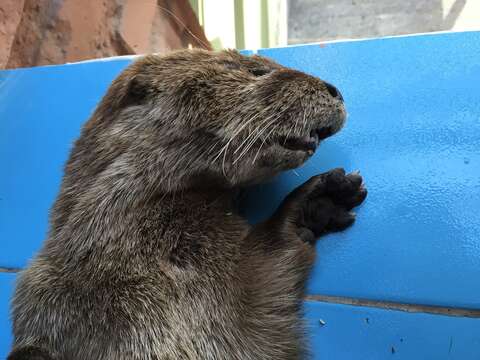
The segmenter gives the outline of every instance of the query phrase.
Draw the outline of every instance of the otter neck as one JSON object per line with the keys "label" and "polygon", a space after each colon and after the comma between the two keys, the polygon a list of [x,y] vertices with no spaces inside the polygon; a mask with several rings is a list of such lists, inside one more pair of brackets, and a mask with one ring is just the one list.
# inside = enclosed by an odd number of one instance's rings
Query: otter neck
{"label": "otter neck", "polygon": [[207,187],[203,187],[199,188],[191,188],[176,192],[162,195],[160,193],[159,201],[167,201],[174,206],[178,203],[186,204],[187,202],[191,206],[198,206],[209,205],[210,207],[217,208],[221,211],[234,212],[236,211],[236,201],[239,191],[236,189],[219,188]]}

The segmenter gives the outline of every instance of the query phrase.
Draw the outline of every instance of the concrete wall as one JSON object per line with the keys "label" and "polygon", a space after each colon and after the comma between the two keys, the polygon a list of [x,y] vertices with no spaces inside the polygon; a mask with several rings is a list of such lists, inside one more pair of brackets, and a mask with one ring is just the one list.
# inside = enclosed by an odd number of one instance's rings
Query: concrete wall
{"label": "concrete wall", "polygon": [[315,42],[326,40],[348,38],[361,38],[449,30],[480,29],[480,0],[474,0],[335,0],[289,0],[288,17],[289,44]]}

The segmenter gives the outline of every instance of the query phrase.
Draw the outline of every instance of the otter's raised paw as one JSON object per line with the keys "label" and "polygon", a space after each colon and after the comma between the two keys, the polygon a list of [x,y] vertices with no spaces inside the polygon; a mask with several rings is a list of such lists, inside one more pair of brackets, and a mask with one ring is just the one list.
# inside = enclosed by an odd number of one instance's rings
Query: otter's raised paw
{"label": "otter's raised paw", "polygon": [[346,174],[343,169],[335,169],[326,173],[315,176],[293,191],[286,199],[282,207],[282,213],[287,216],[288,221],[293,221],[297,233],[301,239],[312,244],[321,235],[328,232],[340,231],[352,225],[355,220],[355,214],[350,209],[361,204],[367,196],[367,191],[363,184],[363,178],[357,173]]}

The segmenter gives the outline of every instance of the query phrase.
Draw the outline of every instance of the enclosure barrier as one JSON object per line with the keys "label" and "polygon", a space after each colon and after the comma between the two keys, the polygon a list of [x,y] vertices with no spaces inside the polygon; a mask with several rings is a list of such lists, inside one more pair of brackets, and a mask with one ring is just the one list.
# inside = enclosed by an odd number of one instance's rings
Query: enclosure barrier
{"label": "enclosure barrier", "polygon": [[[336,85],[343,93],[349,116],[345,130],[324,142],[314,157],[300,169],[283,174],[274,183],[253,188],[243,206],[252,223],[266,217],[289,191],[312,175],[337,167],[361,171],[369,190],[369,197],[358,210],[357,223],[345,232],[329,235],[317,243],[318,258],[308,290],[306,310],[312,350],[318,359],[422,359],[480,360],[480,166],[480,32],[468,32],[411,36],[359,41],[336,42],[262,50],[257,52],[283,64],[315,75]],[[0,346],[0,358],[4,359],[11,343],[11,328],[8,318],[8,305],[17,271],[24,267],[39,248],[46,234],[48,212],[59,187],[64,162],[82,124],[89,116],[112,79],[131,62],[131,58],[114,58],[65,65],[0,71]]]}

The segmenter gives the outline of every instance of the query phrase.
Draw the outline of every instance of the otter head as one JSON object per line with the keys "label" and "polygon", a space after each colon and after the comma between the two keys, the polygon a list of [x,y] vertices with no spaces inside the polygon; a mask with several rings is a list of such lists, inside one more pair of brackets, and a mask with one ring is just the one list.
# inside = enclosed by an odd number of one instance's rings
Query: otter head
{"label": "otter head", "polygon": [[210,52],[199,50],[184,50],[164,56],[149,55],[134,62],[115,80],[90,121],[86,125],[85,132],[94,132],[97,144],[114,157],[129,153],[122,161],[135,163],[139,173],[154,177],[161,188],[170,191],[187,187],[217,185],[231,187],[259,182],[268,179],[282,171],[300,166],[313,154],[321,141],[339,130],[345,121],[345,110],[341,94],[335,87],[317,78],[283,66],[261,56],[244,56],[235,51]]}

